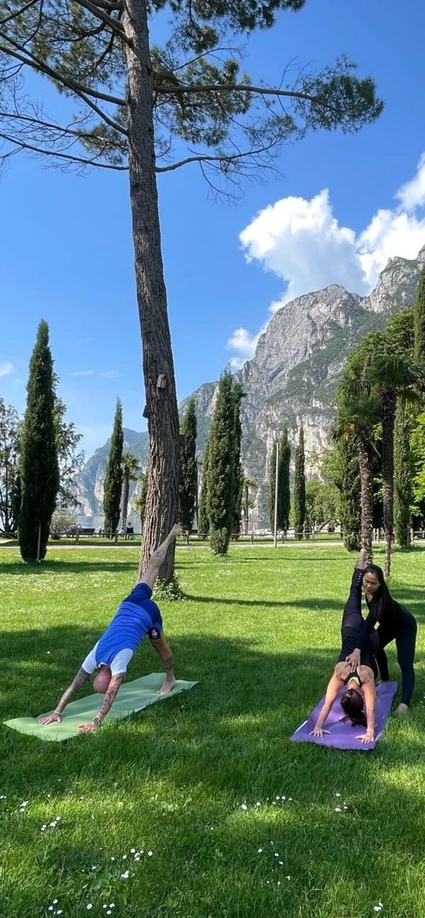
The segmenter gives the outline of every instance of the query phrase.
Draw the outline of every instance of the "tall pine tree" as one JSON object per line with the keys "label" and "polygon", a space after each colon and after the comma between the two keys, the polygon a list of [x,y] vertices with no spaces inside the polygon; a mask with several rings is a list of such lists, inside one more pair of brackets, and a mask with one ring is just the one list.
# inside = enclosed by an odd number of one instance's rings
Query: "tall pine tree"
{"label": "tall pine tree", "polygon": [[27,404],[21,438],[20,476],[21,482],[21,501],[19,519],[19,544],[22,559],[29,562],[44,558],[46,553],[50,524],[55,507],[59,486],[59,473],[54,409],[55,405],[55,379],[53,369],[53,361],[49,344],[49,328],[44,320],[39,323],[36,341],[29,366],[29,378],[27,388]]}
{"label": "tall pine tree", "polygon": [[236,497],[235,490],[235,466],[236,446],[234,381],[230,371],[226,370],[220,378],[216,406],[209,441],[208,472],[208,514],[211,528],[210,547],[215,554],[223,555],[227,553],[233,526]]}
{"label": "tall pine tree", "polygon": [[104,524],[105,534],[111,538],[114,537],[119,523],[121,496],[123,477],[122,459],[124,438],[123,431],[122,406],[121,401],[117,399],[110,449],[107,463],[104,486],[104,496],[103,505],[105,517]]}
{"label": "tall pine tree", "polygon": [[193,523],[197,498],[197,468],[196,449],[197,427],[195,401],[192,397],[189,401],[181,427],[181,432],[183,439],[180,449],[179,501],[179,511],[178,518],[180,523],[187,535],[188,540]]}
{"label": "tall pine tree", "polygon": [[359,460],[357,447],[354,437],[338,443],[337,450],[340,458],[341,466],[340,479],[335,482],[340,492],[341,524],[344,546],[349,551],[359,551],[361,546],[361,504],[359,495],[361,490]]}
{"label": "tall pine tree", "polygon": [[425,268],[423,268],[420,278],[417,299],[414,308],[414,356],[417,363],[425,364]]}
{"label": "tall pine tree", "polygon": [[303,539],[306,507],[305,461],[304,434],[303,426],[301,425],[298,445],[295,451],[294,499],[294,522],[295,538]]}
{"label": "tall pine tree", "polygon": [[209,443],[208,443],[205,451],[202,469],[201,491],[199,504],[198,519],[198,537],[204,539],[208,537],[210,529],[210,524],[208,510],[208,471]]}
{"label": "tall pine tree", "polygon": [[412,427],[408,409],[401,398],[399,399],[396,410],[394,440],[394,512],[395,534],[396,540],[401,547],[408,547],[410,540],[411,505],[413,498],[412,478],[413,474],[410,440]]}

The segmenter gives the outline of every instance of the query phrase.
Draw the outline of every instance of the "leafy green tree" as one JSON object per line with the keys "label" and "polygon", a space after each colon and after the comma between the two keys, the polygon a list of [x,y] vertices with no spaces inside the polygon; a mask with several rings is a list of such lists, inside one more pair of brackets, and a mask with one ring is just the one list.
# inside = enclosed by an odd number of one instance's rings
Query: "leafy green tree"
{"label": "leafy green tree", "polygon": [[339,508],[340,504],[339,497],[336,487],[331,484],[314,479],[306,482],[306,523],[309,530],[313,532],[316,530],[320,532],[326,525],[336,525],[339,520]]}
{"label": "leafy green tree", "polygon": [[120,517],[120,510],[123,475],[122,461],[124,437],[123,430],[122,407],[121,401],[117,399],[112,435],[105,476],[103,507],[105,516],[104,523],[105,534],[111,538],[115,537]]}
{"label": "leafy green tree", "polygon": [[140,475],[138,479],[140,488],[140,495],[135,499],[134,504],[136,512],[139,514],[141,526],[141,531],[143,532],[144,521],[146,509],[146,503],[148,487],[148,482],[149,470],[148,470]]}
{"label": "leafy green tree", "polygon": [[180,450],[179,502],[179,521],[187,535],[187,541],[192,528],[197,500],[198,470],[196,454],[197,425],[195,401],[192,397],[189,401],[181,427],[183,440]]}
{"label": "leafy green tree", "polygon": [[286,532],[289,526],[290,506],[290,469],[291,449],[288,437],[288,430],[285,428],[279,451],[278,486],[278,510],[277,523],[278,529]]}
{"label": "leafy green tree", "polygon": [[[82,438],[82,434],[78,433],[75,423],[66,421],[65,417],[67,409],[65,403],[55,392],[54,415],[59,471],[59,488],[57,504],[61,508],[74,508],[78,507],[77,488],[78,473],[83,469],[85,456],[83,451],[78,451],[78,446]],[[56,376],[56,385],[58,380]]]}
{"label": "leafy green tree", "polygon": [[55,397],[53,363],[49,342],[49,328],[44,320],[39,323],[36,342],[31,356],[27,389],[27,405],[22,429],[20,466],[21,488],[21,500],[19,520],[19,543],[21,555],[24,561],[31,562],[44,559],[46,552],[51,519],[55,508],[59,485],[59,473],[55,419]]}
{"label": "leafy green tree", "polygon": [[306,508],[306,490],[305,467],[304,429],[301,425],[299,436],[298,444],[295,451],[294,493],[293,505],[295,538],[303,539]]}
{"label": "leafy green tree", "polygon": [[249,510],[254,507],[253,492],[257,490],[258,486],[253,480],[248,477],[243,477],[243,506],[244,528],[245,535],[248,535],[249,525]]}
{"label": "leafy green tree", "polygon": [[[144,564],[176,519],[178,502],[178,414],[161,245],[156,175],[197,163],[213,190],[220,190],[222,178],[231,192],[237,193],[241,176],[258,176],[273,165],[282,147],[315,129],[354,131],[376,120],[383,108],[372,79],[355,77],[354,66],[344,56],[318,73],[305,66],[286,68],[286,84],[271,88],[261,79],[256,86],[240,67],[238,36],[245,38],[258,29],[270,29],[280,11],[301,11],[307,0],[129,0],[29,0],[0,0],[0,22],[2,103],[1,130],[5,159],[22,149],[45,156],[62,167],[128,170],[135,256],[137,293],[143,345],[143,359],[151,460],[143,550]],[[73,114],[64,109],[64,124],[49,116],[40,100],[24,92],[20,81],[27,71],[45,76],[59,93],[71,100]],[[168,32],[161,47],[150,43],[150,21],[161,11],[168,11]],[[174,552],[171,548],[160,571],[160,578],[172,582]],[[182,151],[180,160],[169,160],[174,147]]]}

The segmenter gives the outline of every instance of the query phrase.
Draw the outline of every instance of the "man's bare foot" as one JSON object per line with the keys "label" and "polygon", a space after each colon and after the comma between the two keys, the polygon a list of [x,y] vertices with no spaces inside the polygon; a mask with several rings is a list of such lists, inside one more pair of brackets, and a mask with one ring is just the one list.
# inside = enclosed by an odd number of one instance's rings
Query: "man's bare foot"
{"label": "man's bare foot", "polygon": [[396,711],[397,714],[404,714],[408,713],[409,709],[408,705],[404,704],[405,703],[400,703]]}
{"label": "man's bare foot", "polygon": [[157,693],[161,695],[164,695],[170,693],[176,685],[176,681],[173,677],[173,679],[165,679],[164,683],[160,689]]}

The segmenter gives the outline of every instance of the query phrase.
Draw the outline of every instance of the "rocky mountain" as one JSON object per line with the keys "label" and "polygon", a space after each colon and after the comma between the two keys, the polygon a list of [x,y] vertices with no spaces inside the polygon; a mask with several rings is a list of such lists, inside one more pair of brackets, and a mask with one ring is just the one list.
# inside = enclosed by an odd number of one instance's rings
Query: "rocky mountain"
{"label": "rocky mountain", "polygon": [[[281,429],[287,425],[291,442],[295,446],[300,425],[304,425],[307,457],[326,445],[330,427],[335,417],[335,395],[343,365],[349,353],[367,332],[383,329],[392,315],[412,306],[415,301],[420,272],[425,264],[425,246],[414,261],[398,257],[389,260],[374,289],[367,298],[347,291],[340,285],[331,285],[322,290],[304,295],[283,306],[273,317],[259,341],[253,358],[247,361],[236,374],[246,392],[242,404],[242,423],[243,431],[242,460],[247,475],[259,484],[256,511],[253,516],[254,525],[268,525],[267,487],[268,463],[275,438]],[[200,454],[204,451],[215,404],[217,383],[205,383],[194,394],[198,417]],[[310,464],[310,472],[314,472],[314,464]]]}
{"label": "rocky mountain", "polygon": [[[103,446],[97,449],[92,457],[88,460],[79,476],[78,482],[77,497],[80,504],[80,521],[82,525],[98,527],[103,525],[104,516],[103,511],[103,491],[107,460],[110,448],[110,437]],[[148,437],[147,432],[137,432],[124,427],[124,452],[130,452],[139,459],[142,470],[146,469],[148,454]],[[134,508],[134,500],[137,495],[137,482],[130,482],[129,517],[133,522],[138,532],[137,515]]]}
{"label": "rocky mountain", "polygon": [[[301,421],[304,425],[307,457],[326,445],[330,427],[335,417],[335,395],[343,365],[349,353],[367,332],[383,329],[392,315],[412,306],[415,300],[420,271],[425,264],[425,246],[414,261],[398,257],[389,260],[374,289],[366,298],[347,291],[340,285],[331,285],[322,290],[304,295],[283,306],[273,317],[259,341],[253,358],[245,363],[236,375],[243,385],[245,396],[242,403],[242,423],[243,431],[242,460],[247,475],[259,484],[256,508],[253,515],[253,525],[266,525],[268,521],[267,500],[268,463],[275,438],[284,426],[288,427],[290,440],[295,444]],[[103,484],[109,440],[87,463],[81,476],[79,492],[87,518],[102,510]],[[198,421],[198,451],[202,456],[207,441],[216,399],[217,382],[204,383],[194,394]],[[126,430],[126,448],[138,455],[145,467],[147,458],[147,434]],[[183,414],[187,403],[186,399],[179,408]],[[314,463],[310,463],[310,472],[314,472]]]}

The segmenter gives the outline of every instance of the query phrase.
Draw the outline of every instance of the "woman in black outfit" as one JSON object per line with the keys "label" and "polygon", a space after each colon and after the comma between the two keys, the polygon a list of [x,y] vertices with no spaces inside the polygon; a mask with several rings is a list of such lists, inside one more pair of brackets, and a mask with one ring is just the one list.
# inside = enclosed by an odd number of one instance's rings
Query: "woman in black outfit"
{"label": "woman in black outfit", "polygon": [[347,658],[353,670],[359,665],[362,649],[368,642],[371,634],[376,625],[379,642],[376,658],[382,681],[389,681],[388,661],[384,648],[395,638],[397,651],[397,657],[402,676],[402,698],[396,713],[407,713],[414,689],[415,679],[414,663],[417,628],[416,619],[410,611],[392,598],[385,581],[382,569],[376,565],[370,564],[360,573],[369,613],[361,630],[355,649]]}
{"label": "woman in black outfit", "polygon": [[355,737],[362,743],[369,743],[374,740],[375,716],[375,676],[377,672],[375,657],[378,647],[378,636],[372,628],[365,638],[358,661],[355,667],[346,662],[353,654],[359,643],[359,637],[365,625],[361,612],[362,584],[365,552],[361,552],[351,582],[349,596],[344,608],[341,629],[341,652],[328,685],[325,700],[314,728],[310,733],[320,737],[329,732],[323,727],[341,689],[346,686],[340,702],[345,715],[350,719],[353,726],[366,726],[366,732]]}

